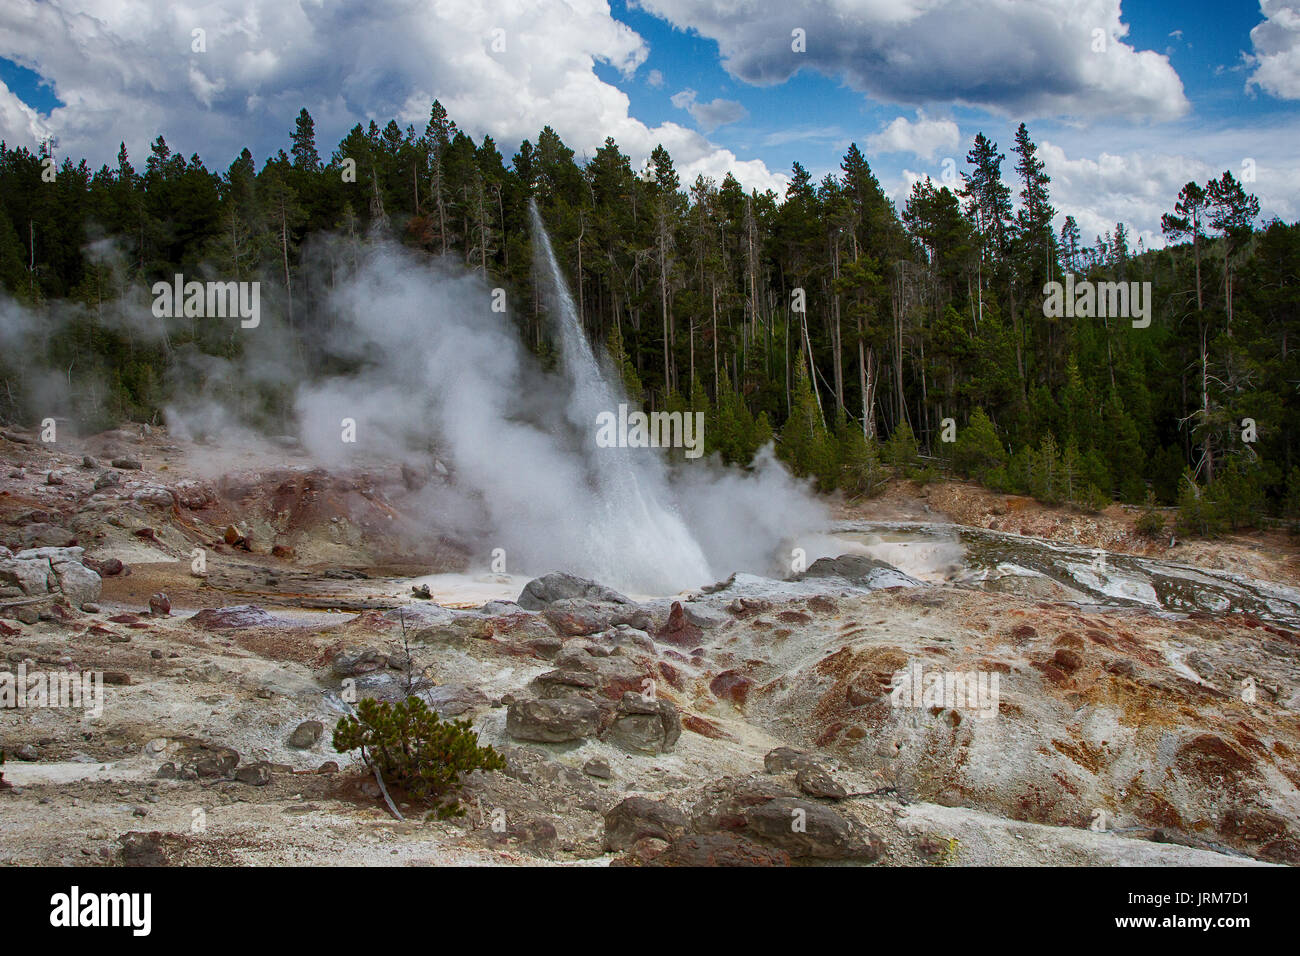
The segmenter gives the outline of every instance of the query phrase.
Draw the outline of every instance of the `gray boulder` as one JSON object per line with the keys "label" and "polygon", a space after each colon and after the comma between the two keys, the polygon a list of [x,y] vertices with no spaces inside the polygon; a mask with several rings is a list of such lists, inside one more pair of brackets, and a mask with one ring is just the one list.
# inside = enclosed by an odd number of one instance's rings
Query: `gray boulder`
{"label": "gray boulder", "polygon": [[626,692],[619,702],[616,715],[605,735],[606,739],[626,750],[655,755],[671,750],[681,734],[681,721],[676,707],[668,699],[648,698],[636,693]]}
{"label": "gray boulder", "polygon": [[821,804],[795,798],[777,798],[749,809],[744,818],[748,834],[767,843],[777,846],[796,858],[873,861],[879,857],[882,848],[879,839],[870,832],[862,833],[840,814]]}
{"label": "gray boulder", "polygon": [[463,645],[472,641],[488,639],[494,635],[494,627],[491,619],[477,614],[456,615],[449,621],[422,628],[415,633],[413,640],[423,643],[448,643],[456,645]]}
{"label": "gray boulder", "polygon": [[896,587],[920,587],[923,583],[887,563],[864,555],[846,554],[835,558],[821,558],[814,562],[798,579],[814,578],[821,579],[827,578],[843,580],[851,584],[873,589]]}
{"label": "gray boulder", "polygon": [[343,649],[335,658],[332,665],[335,675],[341,677],[357,676],[387,667],[387,658],[385,654],[373,647],[364,647],[350,646]]}
{"label": "gray boulder", "polygon": [[796,783],[800,790],[809,796],[837,801],[847,798],[847,791],[824,770],[818,767],[812,766],[800,768],[796,776]]}
{"label": "gray boulder", "polygon": [[629,598],[596,582],[563,572],[554,572],[527,582],[516,604],[525,609],[537,611],[558,600],[582,598],[586,600],[619,604],[634,604]]}
{"label": "gray boulder", "polygon": [[322,722],[314,720],[309,720],[301,723],[296,727],[288,740],[288,745],[296,749],[309,749],[317,743],[323,734],[324,726]]}
{"label": "gray boulder", "polygon": [[820,769],[820,766],[813,757],[805,752],[787,747],[777,747],[765,755],[764,762],[764,770],[770,774],[781,774],[808,768]]}
{"label": "gray boulder", "polygon": [[578,740],[595,735],[599,731],[600,712],[596,705],[581,697],[566,697],[555,699],[533,699],[516,701],[510,704],[507,713],[507,732],[513,739],[551,743],[559,743]]}
{"label": "gray boulder", "polygon": [[625,799],[608,811],[605,815],[604,845],[607,852],[614,852],[628,848],[639,840],[647,838],[658,839],[670,842],[684,835],[690,824],[685,814],[669,804],[634,795]]}
{"label": "gray boulder", "polygon": [[53,564],[53,569],[59,588],[72,604],[79,607],[86,603],[93,603],[99,599],[102,589],[102,579],[96,572],[75,561],[66,561]]}
{"label": "gray boulder", "polygon": [[49,592],[48,580],[51,569],[47,560],[0,559],[0,585],[19,587],[25,595],[32,596],[44,595]]}
{"label": "gray boulder", "polygon": [[56,563],[68,561],[82,562],[84,553],[84,548],[74,546],[72,547],[43,547],[26,549],[17,553],[14,557],[20,560],[30,560],[41,559]]}

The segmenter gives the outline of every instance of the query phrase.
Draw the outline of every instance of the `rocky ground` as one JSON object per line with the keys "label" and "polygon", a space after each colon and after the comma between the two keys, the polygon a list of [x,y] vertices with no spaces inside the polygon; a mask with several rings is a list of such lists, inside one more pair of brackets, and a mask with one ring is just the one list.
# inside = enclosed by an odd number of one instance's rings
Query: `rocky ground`
{"label": "rocky ground", "polygon": [[[465,568],[465,551],[454,541],[406,538],[406,498],[440,475],[377,467],[372,474],[329,475],[291,452],[236,462],[154,431],[128,430],[47,446],[34,435],[0,433],[0,674],[102,671],[107,699],[98,718],[73,708],[15,707],[1,712],[0,862],[36,864],[449,864],[664,865],[1297,864],[1300,853],[1300,636],[1260,616],[1092,607],[1005,588],[921,582],[864,556],[822,560],[789,582],[742,576],[678,597],[637,602],[591,581],[550,574],[488,604],[416,599],[400,578]],[[432,822],[396,792],[399,821],[365,768],[330,746],[331,731],[352,694],[399,700],[412,684],[440,714],[466,720],[506,757],[507,769],[463,781],[464,818]],[[841,517],[945,521],[1184,561],[1295,585],[1296,550],[1284,537],[1170,544],[1139,538],[1124,508],[1088,517],[948,482],[923,489],[899,484],[877,500],[841,505]],[[959,704],[891,700],[893,675],[918,664],[924,672],[997,675],[1000,695],[993,717]]]}

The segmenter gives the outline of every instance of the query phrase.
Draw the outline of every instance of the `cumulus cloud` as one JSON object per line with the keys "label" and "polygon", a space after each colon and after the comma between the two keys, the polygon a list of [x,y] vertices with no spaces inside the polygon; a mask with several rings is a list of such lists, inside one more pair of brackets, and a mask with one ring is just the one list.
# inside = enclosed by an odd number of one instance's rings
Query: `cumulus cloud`
{"label": "cumulus cloud", "polygon": [[922,111],[918,111],[915,123],[904,116],[896,117],[880,133],[870,136],[867,141],[868,148],[877,153],[887,152],[910,153],[924,159],[933,160],[940,150],[955,150],[960,142],[960,133],[957,124],[951,120],[933,120],[926,118]]}
{"label": "cumulus cloud", "polygon": [[[1067,215],[1074,216],[1086,245],[1124,221],[1135,246],[1139,236],[1148,250],[1166,244],[1160,228],[1161,214],[1172,211],[1179,190],[1190,180],[1203,184],[1229,170],[1261,201],[1260,225],[1275,217],[1291,222],[1300,217],[1300,162],[1288,145],[1300,138],[1300,117],[1289,121],[1271,119],[1267,128],[1244,125],[1191,129],[1180,123],[1168,128],[1132,131],[1125,152],[1102,149],[1094,135],[1084,130],[1061,128],[1054,136],[1038,139],[1039,154],[1051,179],[1051,201],[1058,211],[1055,226],[1058,232]],[[881,175],[882,186],[901,209],[914,183],[929,177],[942,187],[942,169],[904,170],[897,176]],[[1004,178],[1017,194],[1011,155],[1003,167]],[[1010,141],[1009,131],[985,129],[1000,145]]]}
{"label": "cumulus cloud", "polygon": [[[713,0],[635,0],[640,7],[685,30],[692,30],[719,43],[724,67],[737,78],[754,85],[781,84],[800,69],[815,70],[881,100],[906,104],[959,103],[1023,115],[1108,116],[1164,120],[1182,115],[1189,108],[1181,81],[1165,56],[1123,43],[1129,27],[1121,21],[1120,0],[1037,0],[1033,3],[1009,3],[1002,0],[792,0],[779,4],[742,0],[720,5]],[[796,51],[793,30],[804,30],[805,52]]]}
{"label": "cumulus cloud", "polygon": [[1245,59],[1255,67],[1247,82],[1247,87],[1256,86],[1266,92],[1283,99],[1300,99],[1300,3],[1295,0],[1261,0],[1261,10],[1266,20],[1252,29],[1250,34],[1254,52]]}
{"label": "cumulus cloud", "polygon": [[0,79],[0,139],[7,139],[11,145],[38,143],[46,139],[51,135],[49,130],[38,114],[13,93],[4,82]]}
{"label": "cumulus cloud", "polygon": [[[634,30],[614,18],[606,0],[565,0],[562,12],[553,4],[521,5],[508,0],[438,0],[432,4],[398,0],[380,0],[362,5],[256,0],[8,0],[0,6],[0,54],[44,76],[62,103],[42,121],[7,92],[0,94],[0,135],[13,143],[35,144],[33,124],[40,120],[60,139],[62,152],[111,163],[121,139],[137,159],[160,132],[176,152],[202,154],[211,166],[224,166],[246,145],[262,156],[284,146],[298,110],[305,105],[315,118],[323,153],[355,123],[393,117],[422,131],[432,99],[440,99],[456,122],[476,137],[488,133],[505,147],[534,136],[549,123],[579,153],[593,154],[608,134],[638,163],[660,142],[670,149],[679,168],[720,178],[730,169],[749,187],[783,189],[786,177],[770,172],[760,160],[743,161],[695,131],[669,122],[653,128],[630,116],[628,95],[595,73],[599,61],[630,79],[646,60],[649,48]],[[204,51],[197,52],[194,30],[202,30]]]}
{"label": "cumulus cloud", "polygon": [[653,87],[658,88],[664,86],[664,78],[662,73],[657,69],[651,69],[647,75],[647,83]]}
{"label": "cumulus cloud", "polygon": [[672,96],[671,101],[675,107],[686,110],[704,131],[709,132],[723,125],[733,123],[746,118],[750,114],[740,102],[718,98],[706,103],[698,101],[696,92],[691,89],[685,89]]}

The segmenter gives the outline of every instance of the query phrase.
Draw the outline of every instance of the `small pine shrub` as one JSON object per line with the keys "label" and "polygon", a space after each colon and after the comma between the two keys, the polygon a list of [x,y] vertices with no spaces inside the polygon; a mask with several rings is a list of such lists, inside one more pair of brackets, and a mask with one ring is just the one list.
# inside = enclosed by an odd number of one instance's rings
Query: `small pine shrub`
{"label": "small pine shrub", "polygon": [[1166,522],[1165,516],[1156,510],[1156,499],[1153,491],[1148,491],[1146,495],[1146,507],[1142,514],[1135,520],[1135,530],[1139,535],[1149,538],[1156,538],[1161,536],[1164,531]]}
{"label": "small pine shrub", "polygon": [[1165,516],[1153,510],[1149,510],[1142,513],[1135,521],[1135,530],[1141,536],[1149,538],[1156,538],[1161,536],[1165,527]]}
{"label": "small pine shrub", "polygon": [[366,698],[357,703],[356,714],[340,718],[333,735],[333,747],[341,753],[359,749],[367,766],[379,768],[385,783],[401,787],[415,800],[438,804],[434,812],[440,818],[460,816],[465,812],[449,793],[458,783],[461,775],[477,770],[504,770],[506,760],[491,746],[481,747],[469,721],[443,721],[418,697],[411,696],[404,702],[394,704]]}
{"label": "small pine shrub", "polygon": [[1093,484],[1089,483],[1077,491],[1073,499],[1073,504],[1081,510],[1087,513],[1098,513],[1102,511],[1111,503],[1111,499]]}
{"label": "small pine shrub", "polygon": [[1216,537],[1223,533],[1225,523],[1215,504],[1201,486],[1196,483],[1193,476],[1189,472],[1184,477],[1179,493],[1176,526],[1179,533],[1185,536]]}

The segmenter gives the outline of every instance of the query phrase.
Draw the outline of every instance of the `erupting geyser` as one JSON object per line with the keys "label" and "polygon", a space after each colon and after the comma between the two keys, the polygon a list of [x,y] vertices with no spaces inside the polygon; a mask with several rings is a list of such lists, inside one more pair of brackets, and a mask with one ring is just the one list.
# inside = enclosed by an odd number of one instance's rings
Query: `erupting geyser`
{"label": "erupting geyser", "polygon": [[590,510],[584,517],[582,555],[574,555],[575,562],[590,564],[602,581],[618,581],[649,593],[670,592],[709,581],[711,572],[707,559],[671,501],[663,460],[654,449],[600,448],[594,440],[598,414],[615,410],[625,399],[604,377],[588,342],[535,202],[530,202],[536,265],[547,281],[547,298],[558,329],[563,363],[571,391],[567,408],[568,421],[579,431],[589,483]]}

